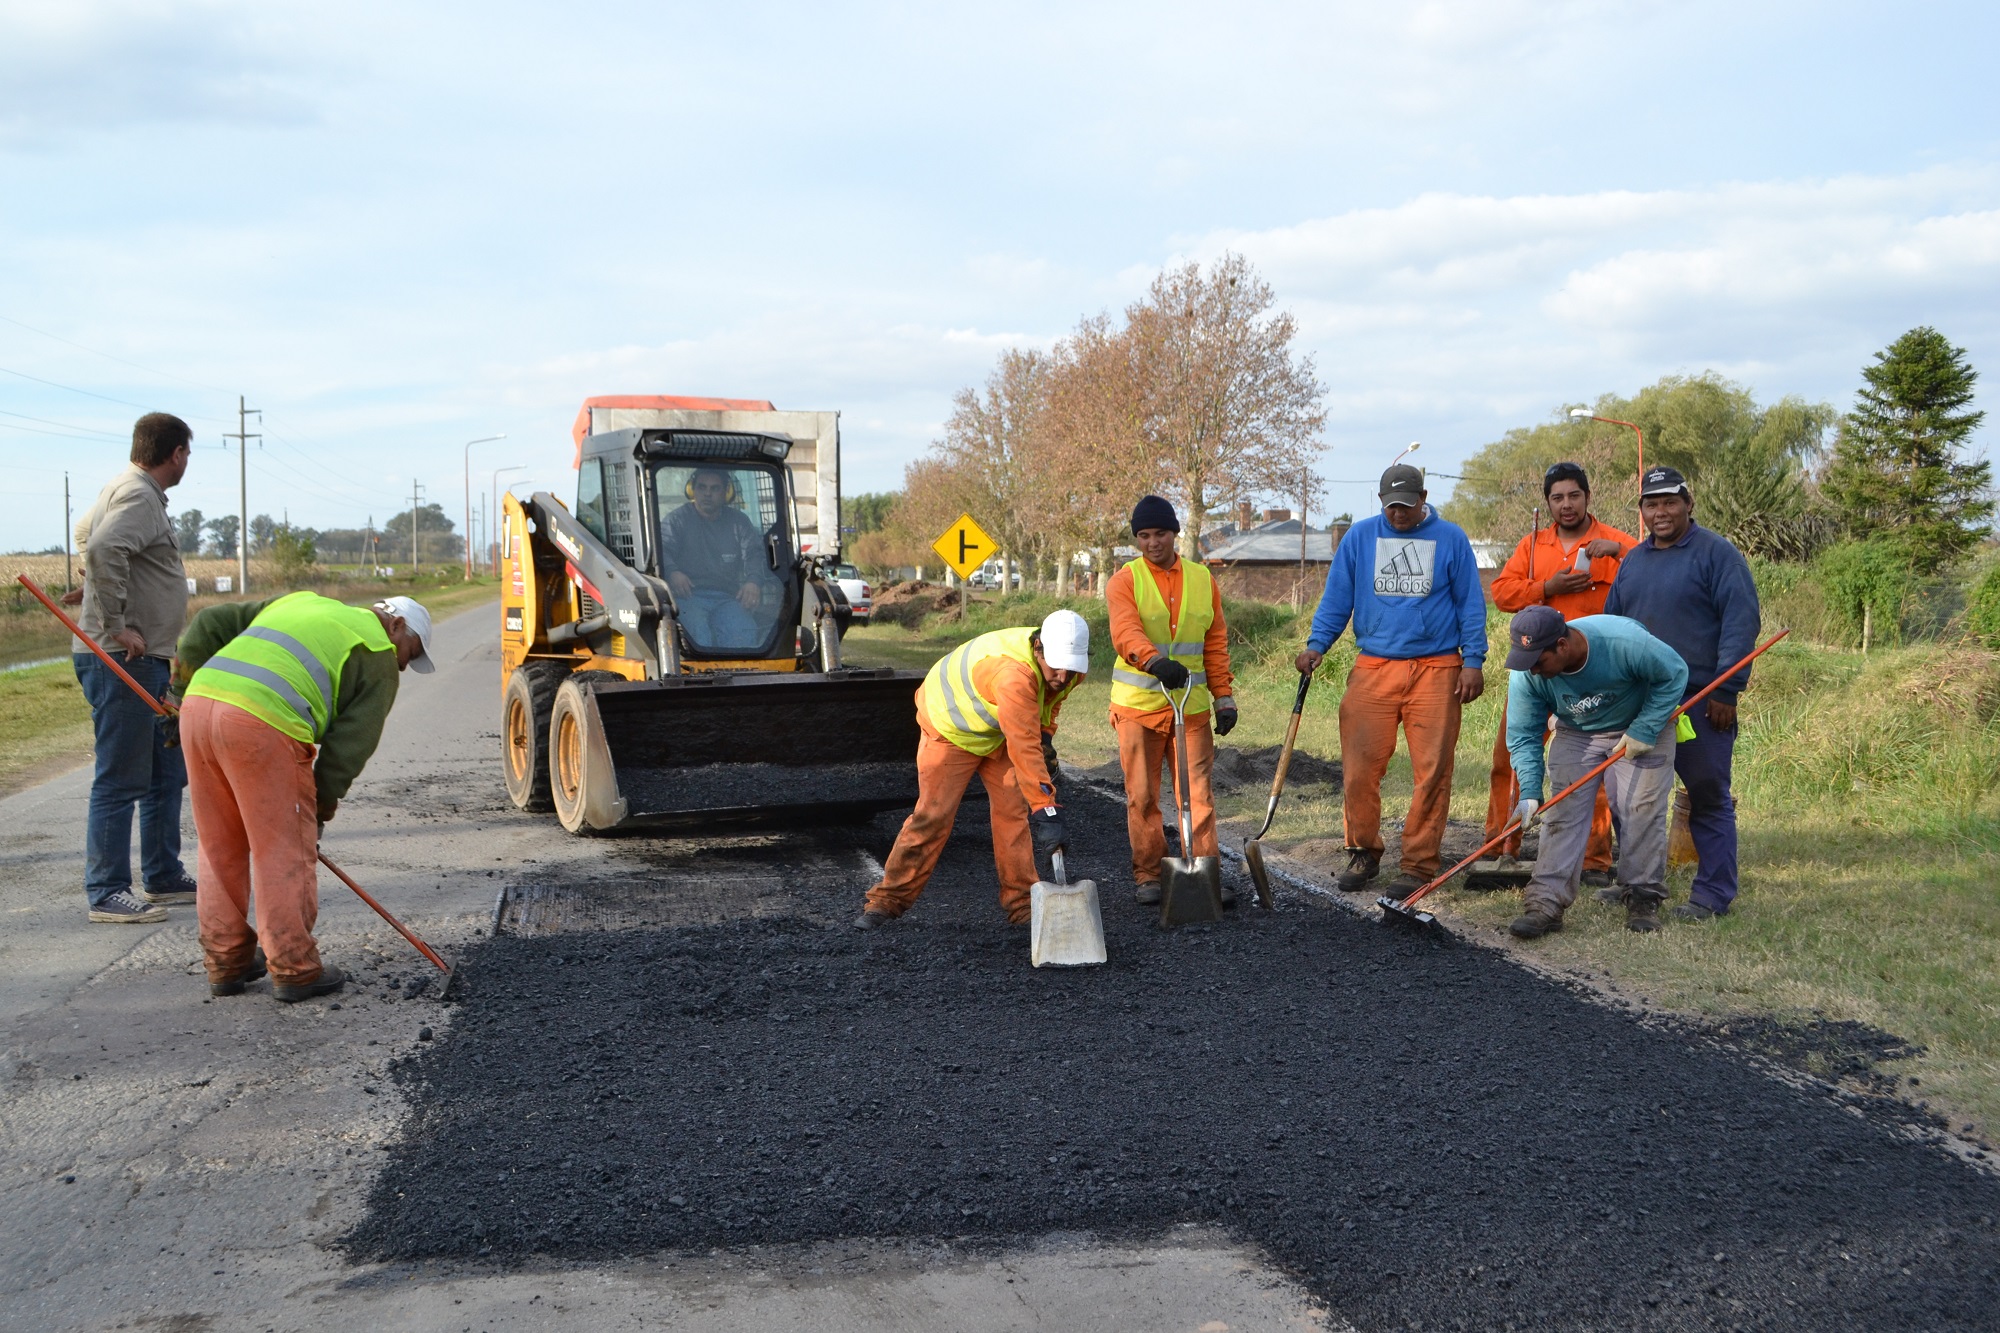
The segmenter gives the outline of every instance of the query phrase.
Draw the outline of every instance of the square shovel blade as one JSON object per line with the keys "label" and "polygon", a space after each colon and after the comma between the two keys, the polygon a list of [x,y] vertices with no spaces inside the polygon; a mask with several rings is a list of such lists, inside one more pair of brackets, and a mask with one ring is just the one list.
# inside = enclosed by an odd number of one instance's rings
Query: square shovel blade
{"label": "square shovel blade", "polygon": [[1160,926],[1168,928],[1188,923],[1220,921],[1223,912],[1220,893],[1220,859],[1214,856],[1192,858],[1161,858],[1162,892]]}
{"label": "square shovel blade", "polygon": [[1033,967],[1098,965],[1107,962],[1107,953],[1097,890],[1094,881],[1085,879],[1064,885],[1040,880],[1031,885],[1031,963]]}

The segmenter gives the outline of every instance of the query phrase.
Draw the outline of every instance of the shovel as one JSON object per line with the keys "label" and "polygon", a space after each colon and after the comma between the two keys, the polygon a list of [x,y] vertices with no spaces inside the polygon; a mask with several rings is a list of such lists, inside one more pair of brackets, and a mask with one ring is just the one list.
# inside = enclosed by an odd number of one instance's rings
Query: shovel
{"label": "shovel", "polygon": [[1174,717],[1174,741],[1179,779],[1175,786],[1181,857],[1162,857],[1161,927],[1168,928],[1186,923],[1220,921],[1222,914],[1219,856],[1192,856],[1191,781],[1185,723],[1184,705],[1194,685],[1191,679],[1177,701],[1163,683],[1160,688],[1166,695]]}
{"label": "shovel", "polygon": [[1107,953],[1097,890],[1093,880],[1067,881],[1064,853],[1059,848],[1051,854],[1052,881],[1036,881],[1031,887],[1031,966],[1096,966],[1107,961]]}
{"label": "shovel", "polygon": [[1264,862],[1261,841],[1272,825],[1292,756],[1304,705],[1312,677],[1310,673],[1301,673],[1300,683],[1274,776],[1263,825],[1253,837],[1246,840],[1243,847],[1244,859],[1254,883],[1259,906],[1268,909],[1274,908],[1274,895]]}

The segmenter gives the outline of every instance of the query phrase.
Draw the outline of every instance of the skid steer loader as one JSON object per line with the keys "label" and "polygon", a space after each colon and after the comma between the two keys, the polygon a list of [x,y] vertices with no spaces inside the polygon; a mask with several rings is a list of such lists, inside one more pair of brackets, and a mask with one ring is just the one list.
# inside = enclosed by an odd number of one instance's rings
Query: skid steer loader
{"label": "skid steer loader", "polygon": [[547,492],[505,500],[502,581],[502,733],[507,791],[517,807],[555,812],[566,830],[584,835],[637,824],[681,830],[842,820],[915,804],[918,732],[913,701],[922,673],[842,666],[839,641],[847,603],[829,572],[838,558],[837,419],[833,413],[776,412],[768,404],[663,398],[590,400],[578,422],[575,508]]}

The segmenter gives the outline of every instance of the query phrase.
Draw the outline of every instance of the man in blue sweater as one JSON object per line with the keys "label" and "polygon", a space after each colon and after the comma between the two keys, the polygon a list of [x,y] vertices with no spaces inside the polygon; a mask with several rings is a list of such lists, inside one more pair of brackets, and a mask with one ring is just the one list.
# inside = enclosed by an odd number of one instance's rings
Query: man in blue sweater
{"label": "man in blue sweater", "polygon": [[1556,721],[1547,756],[1547,779],[1558,792],[1577,782],[1623,743],[1625,757],[1547,813],[1534,872],[1524,894],[1524,913],[1509,925],[1514,936],[1530,940],[1561,928],[1563,913],[1574,901],[1589,837],[1597,789],[1604,785],[1622,833],[1617,873],[1627,911],[1627,929],[1649,933],[1659,927],[1658,905],[1664,900],[1667,839],[1666,817],[1672,789],[1676,731],[1667,721],[1682,698],[1689,672],[1678,654],[1635,621],[1612,615],[1583,616],[1570,623],[1552,607],[1537,605],[1518,612],[1510,626],[1507,744],[1522,796],[1514,813],[1525,831],[1538,817],[1544,790],[1543,738],[1551,716]]}
{"label": "man in blue sweater", "polygon": [[[1627,553],[1607,600],[1605,613],[1633,618],[1679,653],[1688,667],[1685,699],[1754,650],[1761,622],[1757,591],[1745,558],[1728,540],[1692,522],[1694,502],[1681,474],[1671,467],[1653,467],[1642,478],[1640,509],[1649,537]],[[1675,919],[1701,922],[1728,911],[1738,891],[1737,836],[1734,799],[1730,790],[1738,695],[1749,684],[1747,667],[1723,683],[1690,717],[1696,737],[1678,747],[1674,765],[1690,797],[1690,829],[1700,862],[1689,903],[1673,909]]]}
{"label": "man in blue sweater", "polygon": [[1400,900],[1438,872],[1462,708],[1484,692],[1485,604],[1470,542],[1463,530],[1431,511],[1419,469],[1396,464],[1380,478],[1382,513],[1353,525],[1337,547],[1307,646],[1295,659],[1299,672],[1312,672],[1351,620],[1360,652],[1340,704],[1345,842],[1350,857],[1336,884],[1345,891],[1359,890],[1378,873],[1382,853],[1380,784],[1402,728],[1410,753],[1415,790],[1403,827],[1400,874],[1387,886],[1387,894]]}

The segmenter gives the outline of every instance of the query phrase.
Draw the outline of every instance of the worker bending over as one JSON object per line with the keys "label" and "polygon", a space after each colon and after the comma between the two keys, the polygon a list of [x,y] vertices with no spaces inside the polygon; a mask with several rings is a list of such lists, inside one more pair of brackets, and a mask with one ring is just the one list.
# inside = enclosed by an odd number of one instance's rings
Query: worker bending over
{"label": "worker bending over", "polygon": [[[309,591],[268,600],[215,606],[198,613],[180,639],[173,691],[186,699],[178,718],[199,845],[197,920],[212,995],[236,995],[263,972],[256,953],[262,944],[277,1000],[290,1003],[339,990],[347,978],[340,968],[322,964],[315,939],[318,835],[379,743],[404,667],[430,673],[431,620],[425,608],[408,597],[392,597],[367,608],[352,607]],[[256,927],[248,915],[255,885]]]}
{"label": "worker bending over", "polygon": [[935,663],[917,692],[919,793],[916,807],[899,832],[880,881],[868,890],[855,928],[872,930],[908,911],[926,886],[949,836],[966,787],[975,772],[986,786],[1001,907],[1012,925],[1030,921],[1031,886],[1037,878],[1035,857],[1065,846],[1066,835],[1050,770],[1057,719],[1063,701],[1088,671],[1088,625],[1076,612],[1058,609],[1038,628],[1010,628],[979,635]]}
{"label": "worker bending over", "polygon": [[[1219,856],[1211,781],[1215,735],[1227,735],[1237,720],[1228,654],[1227,631],[1219,591],[1205,565],[1180,559],[1174,545],[1182,527],[1169,501],[1149,494],[1138,501],[1130,522],[1141,556],[1110,576],[1105,589],[1112,645],[1118,657],[1112,669],[1110,717],[1118,738],[1137,903],[1156,906],[1161,900],[1161,860],[1165,850],[1159,779],[1163,758],[1173,770],[1175,790],[1191,814],[1193,847],[1180,849],[1185,857]],[[1181,792],[1178,760],[1173,751],[1173,713],[1163,687],[1178,694],[1192,683],[1183,708],[1188,751],[1189,790]],[[1223,906],[1234,906],[1234,891],[1223,885]]]}
{"label": "worker bending over", "polygon": [[1674,777],[1675,729],[1668,721],[1682,698],[1688,670],[1680,655],[1633,620],[1606,614],[1568,621],[1552,607],[1534,606],[1517,613],[1510,626],[1508,724],[1509,750],[1524,795],[1513,813],[1525,829],[1537,819],[1544,790],[1543,742],[1551,716],[1555,724],[1547,755],[1547,776],[1555,791],[1568,788],[1624,743],[1624,757],[1547,813],[1533,875],[1524,893],[1524,912],[1509,925],[1514,936],[1531,940],[1558,929],[1577,891],[1597,789],[1607,786],[1623,839],[1616,871],[1626,904],[1628,929],[1644,932],[1659,928],[1659,905],[1665,898],[1667,815]]}
{"label": "worker bending over", "polygon": [[[1551,520],[1550,528],[1525,536],[1492,582],[1492,598],[1499,609],[1513,614],[1533,605],[1551,606],[1569,622],[1602,613],[1622,556],[1636,544],[1636,538],[1602,522],[1590,512],[1591,491],[1586,470],[1575,462],[1558,462],[1545,471],[1544,492]],[[1485,832],[1489,841],[1507,827],[1521,790],[1509,760],[1505,697],[1496,733]],[[1600,787],[1594,807],[1582,883],[1603,890],[1612,885],[1612,823],[1607,789]],[[1503,859],[1517,857],[1522,843],[1518,830],[1498,849]]]}

